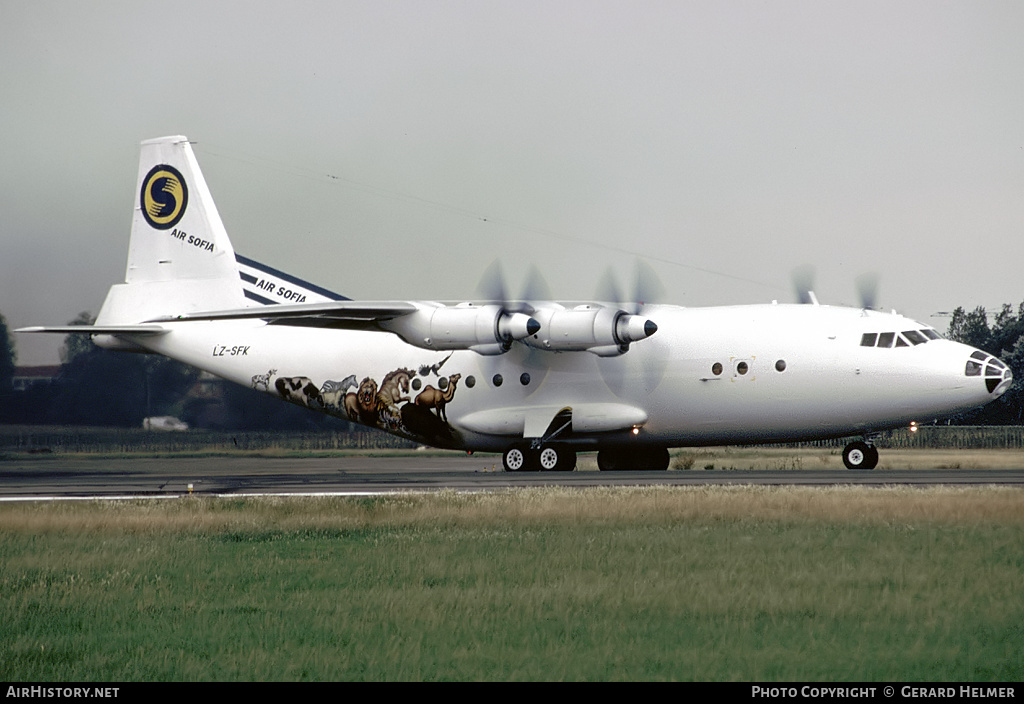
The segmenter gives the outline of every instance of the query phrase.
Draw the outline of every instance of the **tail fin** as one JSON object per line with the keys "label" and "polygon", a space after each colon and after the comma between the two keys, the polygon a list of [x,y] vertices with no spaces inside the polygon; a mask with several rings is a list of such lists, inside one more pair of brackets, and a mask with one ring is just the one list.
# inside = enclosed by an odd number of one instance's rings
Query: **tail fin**
{"label": "tail fin", "polygon": [[142,142],[125,284],[113,285],[97,318],[96,325],[125,325],[192,312],[239,308],[246,305],[241,286],[236,256],[188,140],[182,136],[171,136]]}

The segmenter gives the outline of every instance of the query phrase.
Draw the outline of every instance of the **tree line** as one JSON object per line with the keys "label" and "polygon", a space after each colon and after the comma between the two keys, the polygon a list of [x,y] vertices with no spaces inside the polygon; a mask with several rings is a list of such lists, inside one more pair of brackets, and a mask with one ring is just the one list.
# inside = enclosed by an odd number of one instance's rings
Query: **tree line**
{"label": "tree line", "polygon": [[[307,411],[255,391],[231,383],[215,384],[215,393],[194,393],[202,380],[198,369],[157,355],[111,352],[95,346],[87,335],[67,335],[61,353],[61,371],[54,383],[37,385],[15,394],[12,383],[16,368],[16,350],[5,320],[0,314],[0,422],[11,423],[138,427],[147,416],[172,415],[198,427],[263,430],[276,429],[304,430],[345,425],[343,421]],[[960,306],[953,311],[945,337],[976,347],[1002,359],[1012,369],[1014,380],[1010,389],[997,400],[984,407],[949,419],[955,425],[1024,425],[1024,301],[1015,308],[1007,303],[991,318],[984,307],[978,306],[969,312]],[[90,324],[94,317],[83,312],[70,324]]]}
{"label": "tree line", "polygon": [[[316,414],[250,389],[204,376],[198,369],[159,355],[113,352],[97,347],[87,335],[66,335],[61,351],[60,372],[53,382],[36,384],[23,391],[15,392],[12,384],[16,368],[15,348],[5,320],[0,314],[0,422],[14,424],[79,425],[117,427],[141,427],[144,418],[155,416],[174,416],[196,427],[230,430],[314,430],[321,427],[340,428],[349,424],[322,414]],[[69,324],[91,324],[95,318],[87,313],[82,313]]]}
{"label": "tree line", "polygon": [[1005,303],[989,324],[989,315],[984,307],[979,306],[969,312],[960,306],[953,311],[946,336],[950,339],[978,348],[999,358],[1010,367],[1013,374],[1013,382],[1010,388],[998,399],[982,408],[962,414],[950,421],[959,424],[1024,425],[1024,301],[1015,308]]}

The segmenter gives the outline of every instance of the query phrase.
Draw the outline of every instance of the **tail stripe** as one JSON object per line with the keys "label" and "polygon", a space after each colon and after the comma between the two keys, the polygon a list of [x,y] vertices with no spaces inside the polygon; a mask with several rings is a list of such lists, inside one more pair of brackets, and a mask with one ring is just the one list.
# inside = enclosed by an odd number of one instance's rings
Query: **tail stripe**
{"label": "tail stripe", "polygon": [[235,257],[237,262],[244,295],[248,299],[263,305],[285,303],[289,304],[352,300],[328,289],[316,285],[236,253]]}

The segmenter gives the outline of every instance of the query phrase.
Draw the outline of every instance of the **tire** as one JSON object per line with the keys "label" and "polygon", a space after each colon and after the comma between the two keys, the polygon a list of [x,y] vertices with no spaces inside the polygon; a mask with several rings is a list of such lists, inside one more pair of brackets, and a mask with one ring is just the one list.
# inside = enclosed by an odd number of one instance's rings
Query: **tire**
{"label": "tire", "polygon": [[569,446],[562,444],[543,445],[537,457],[540,471],[573,471],[576,466],[576,452],[572,450]]}
{"label": "tire", "polygon": [[860,441],[849,443],[843,450],[843,460],[844,464],[848,469],[855,470],[872,470],[877,466],[878,458],[878,452],[876,448]]}
{"label": "tire", "polygon": [[561,453],[561,458],[560,466],[556,467],[556,471],[573,471],[576,469],[577,459],[577,455],[575,451],[563,446]]}
{"label": "tire", "polygon": [[643,453],[643,469],[650,471],[664,471],[668,470],[670,462],[670,456],[667,448],[653,448]]}
{"label": "tire", "polygon": [[557,469],[562,461],[560,449],[555,446],[549,445],[545,445],[540,451],[538,458],[540,469],[542,471],[552,471]]}
{"label": "tire", "polygon": [[667,448],[651,447],[633,450],[613,449],[602,450],[598,451],[598,466],[601,471],[637,470],[642,471],[659,471],[668,470],[670,458]]}
{"label": "tire", "polygon": [[605,449],[598,452],[597,459],[599,470],[604,471],[617,471],[626,469],[625,465],[626,453],[615,450]]}
{"label": "tire", "polygon": [[527,454],[523,447],[515,446],[503,452],[503,465],[506,471],[512,472],[523,471],[527,471]]}

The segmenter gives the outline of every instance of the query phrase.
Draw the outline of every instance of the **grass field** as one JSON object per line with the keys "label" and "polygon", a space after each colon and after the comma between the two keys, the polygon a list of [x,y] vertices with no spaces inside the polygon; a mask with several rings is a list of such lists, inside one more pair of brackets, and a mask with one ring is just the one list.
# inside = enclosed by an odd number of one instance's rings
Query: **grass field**
{"label": "grass field", "polygon": [[717,488],[545,489],[479,494],[402,495],[372,498],[151,501],[0,505],[0,671],[8,681],[270,680],[944,680],[1024,680],[1024,491],[1004,488]]}

